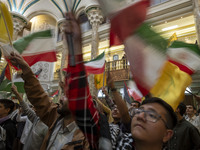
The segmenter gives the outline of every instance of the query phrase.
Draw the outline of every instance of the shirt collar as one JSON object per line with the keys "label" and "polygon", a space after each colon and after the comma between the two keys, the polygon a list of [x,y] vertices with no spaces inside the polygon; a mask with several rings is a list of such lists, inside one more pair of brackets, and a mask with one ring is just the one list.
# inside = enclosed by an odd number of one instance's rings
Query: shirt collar
{"label": "shirt collar", "polygon": [[196,119],[196,115],[195,115],[191,118],[188,119],[191,120],[192,120],[192,121]]}
{"label": "shirt collar", "polygon": [[9,119],[9,116],[7,116],[0,119],[0,124]]}
{"label": "shirt collar", "polygon": [[67,132],[71,132],[71,131],[78,126],[76,125],[75,121],[72,122],[66,126],[65,126],[64,130],[62,127],[61,129],[62,134],[63,133]]}
{"label": "shirt collar", "polygon": [[73,122],[72,122],[65,127],[69,130],[68,131],[72,132],[71,131],[77,126],[74,120]]}

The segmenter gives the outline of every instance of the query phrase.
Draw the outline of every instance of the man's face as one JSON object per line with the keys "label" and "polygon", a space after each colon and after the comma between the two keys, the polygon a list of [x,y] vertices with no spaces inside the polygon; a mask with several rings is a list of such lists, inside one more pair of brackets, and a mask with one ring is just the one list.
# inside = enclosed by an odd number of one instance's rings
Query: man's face
{"label": "man's face", "polygon": [[186,107],[186,111],[187,115],[194,115],[194,110],[192,105],[187,105]]}
{"label": "man's face", "polygon": [[131,102],[131,107],[134,108],[139,108],[139,104],[135,102],[133,102],[132,104]]}
{"label": "man's face", "polygon": [[59,102],[60,102],[60,104],[57,110],[57,111],[59,114],[64,116],[69,115],[70,111],[68,107],[68,100],[66,96],[64,95],[62,95]]}
{"label": "man's face", "polygon": [[112,117],[115,119],[120,119],[121,117],[121,115],[116,105],[114,105],[112,109]]}
{"label": "man's face", "polygon": [[10,110],[9,108],[5,108],[3,104],[1,102],[0,104],[0,118],[2,118],[8,115],[8,114]]}
{"label": "man's face", "polygon": [[[145,112],[142,112],[139,114],[134,115],[131,125],[131,131],[133,138],[137,141],[141,141],[154,144],[159,142],[162,143],[168,141],[171,137],[172,135],[169,137],[166,137],[167,134],[169,129],[167,129],[165,124],[164,121],[167,122],[165,115],[168,113],[166,111],[160,104],[156,103],[148,103],[150,104],[145,104],[140,107],[140,109],[147,111],[152,111],[162,117],[162,119],[158,119],[156,122],[152,122],[147,120],[145,114]],[[172,130],[170,130],[171,134],[173,133]]]}

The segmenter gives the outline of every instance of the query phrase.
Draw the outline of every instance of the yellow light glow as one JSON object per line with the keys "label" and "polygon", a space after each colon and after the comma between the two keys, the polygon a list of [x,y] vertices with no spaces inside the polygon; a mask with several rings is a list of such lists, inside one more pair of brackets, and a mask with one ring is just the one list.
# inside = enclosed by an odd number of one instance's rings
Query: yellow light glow
{"label": "yellow light glow", "polygon": [[166,31],[174,29],[178,27],[178,25],[174,25],[174,26],[167,27],[162,29],[162,31]]}
{"label": "yellow light glow", "polygon": [[32,23],[37,21],[37,17],[35,17],[31,19],[30,22]]}

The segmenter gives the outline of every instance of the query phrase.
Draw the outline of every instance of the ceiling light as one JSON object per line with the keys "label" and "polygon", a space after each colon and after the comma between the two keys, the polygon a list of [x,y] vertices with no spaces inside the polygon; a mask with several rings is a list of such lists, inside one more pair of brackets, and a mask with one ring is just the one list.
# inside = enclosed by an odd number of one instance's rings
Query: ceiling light
{"label": "ceiling light", "polygon": [[176,25],[168,27],[162,29],[162,31],[166,31],[177,28],[178,26],[179,25]]}

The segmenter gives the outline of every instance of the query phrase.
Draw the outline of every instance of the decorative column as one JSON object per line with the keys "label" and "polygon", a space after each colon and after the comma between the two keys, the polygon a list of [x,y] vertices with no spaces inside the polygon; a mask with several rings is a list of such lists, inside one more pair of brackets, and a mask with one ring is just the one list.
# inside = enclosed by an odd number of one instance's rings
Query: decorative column
{"label": "decorative column", "polygon": [[193,0],[194,12],[194,16],[196,28],[197,36],[198,45],[200,45],[200,0]]}
{"label": "decorative column", "polygon": [[[65,40],[62,40],[63,45],[62,52],[61,61],[60,76],[60,80],[63,81],[64,81],[64,78],[62,73],[62,69],[65,67],[68,67],[66,66],[67,62],[67,60],[68,56],[67,58],[68,53],[68,49],[67,44]],[[60,30],[59,34],[60,32],[62,39],[64,39],[63,34],[64,36],[64,25],[65,19],[64,18],[58,21],[58,29]]]}
{"label": "decorative column", "polygon": [[28,21],[24,16],[20,14],[15,12],[11,12],[13,20],[14,31],[13,36],[13,40],[17,40],[18,35],[24,28],[28,23]]}
{"label": "decorative column", "polygon": [[[68,49],[67,44],[65,40],[63,40],[64,39],[63,34],[64,36],[64,27],[65,21],[66,19],[64,18],[58,21],[58,29],[61,31],[57,34],[61,34],[57,36],[61,36],[62,38],[62,42],[63,44],[62,43],[61,57],[59,77],[59,82],[65,82],[63,72],[62,73],[63,68],[67,67],[68,59],[67,54],[68,56]],[[60,99],[62,92],[62,90],[60,86],[59,87],[59,91],[58,100]]]}
{"label": "decorative column", "polygon": [[[91,59],[95,58],[98,54],[99,38],[98,31],[99,25],[103,22],[103,18],[104,19],[100,8],[98,7],[100,6],[90,6],[86,8],[86,13],[90,22],[90,23],[92,27],[92,33],[91,50]],[[94,75],[90,75],[89,79],[89,83],[90,89],[92,95],[97,95],[97,91],[95,87],[94,80]]]}

